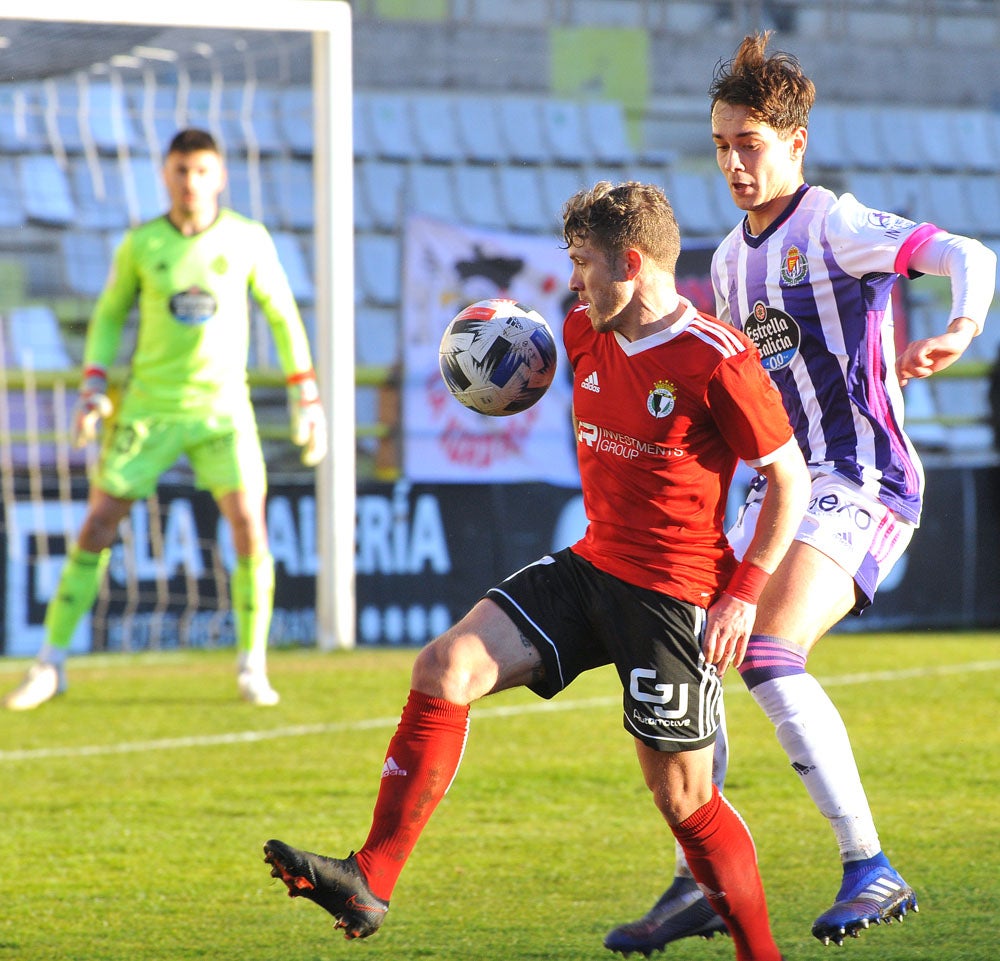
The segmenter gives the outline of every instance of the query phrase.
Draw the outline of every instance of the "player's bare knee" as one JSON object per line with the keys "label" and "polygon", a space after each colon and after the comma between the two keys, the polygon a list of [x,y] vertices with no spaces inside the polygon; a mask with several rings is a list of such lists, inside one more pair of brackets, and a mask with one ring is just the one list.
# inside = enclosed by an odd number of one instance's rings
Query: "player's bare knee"
{"label": "player's bare knee", "polygon": [[489,675],[489,668],[481,663],[481,645],[468,643],[466,638],[450,632],[437,638],[418,653],[412,669],[411,686],[423,693],[456,703],[470,703],[486,694],[493,683],[483,680],[484,674]]}

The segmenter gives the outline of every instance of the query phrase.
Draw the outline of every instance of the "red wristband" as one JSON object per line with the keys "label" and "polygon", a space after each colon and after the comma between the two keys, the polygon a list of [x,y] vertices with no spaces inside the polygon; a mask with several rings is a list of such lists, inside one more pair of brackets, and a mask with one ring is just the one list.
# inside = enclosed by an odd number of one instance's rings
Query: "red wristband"
{"label": "red wristband", "polygon": [[747,603],[756,604],[769,578],[770,574],[762,568],[750,562],[744,561],[739,564],[724,592]]}

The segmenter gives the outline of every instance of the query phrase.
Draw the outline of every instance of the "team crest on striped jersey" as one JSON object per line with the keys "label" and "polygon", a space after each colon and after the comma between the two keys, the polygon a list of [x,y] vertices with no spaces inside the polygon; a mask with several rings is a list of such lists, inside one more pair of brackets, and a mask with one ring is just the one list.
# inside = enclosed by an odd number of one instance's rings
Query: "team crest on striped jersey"
{"label": "team crest on striped jersey", "polygon": [[663,380],[654,382],[654,387],[649,393],[647,399],[647,409],[654,418],[662,418],[667,416],[673,411],[676,401],[675,395],[676,387],[670,381]]}
{"label": "team crest on striped jersey", "polygon": [[802,283],[807,279],[809,268],[807,259],[797,246],[793,244],[784,253],[780,270],[781,283],[785,286],[794,286]]}
{"label": "team crest on striped jersey", "polygon": [[787,367],[797,352],[801,342],[801,330],[795,320],[784,311],[758,301],[754,306],[752,314],[744,321],[744,331],[757,347],[761,355],[762,366],[768,371],[772,372]]}

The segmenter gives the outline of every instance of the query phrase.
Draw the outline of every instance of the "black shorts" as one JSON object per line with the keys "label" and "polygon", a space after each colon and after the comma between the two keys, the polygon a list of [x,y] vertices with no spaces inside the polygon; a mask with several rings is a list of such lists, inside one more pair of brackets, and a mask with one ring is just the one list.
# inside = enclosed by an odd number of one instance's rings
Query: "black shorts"
{"label": "black shorts", "polygon": [[701,646],[705,617],[703,609],[655,591],[635,586],[603,572],[567,548],[524,567],[485,594],[505,611],[540,653],[546,676],[529,687],[543,698],[552,698],[582,672],[614,662],[623,686],[624,727],[653,750],[672,752],[694,750],[714,742],[719,723],[722,686],[714,667],[704,663]]}

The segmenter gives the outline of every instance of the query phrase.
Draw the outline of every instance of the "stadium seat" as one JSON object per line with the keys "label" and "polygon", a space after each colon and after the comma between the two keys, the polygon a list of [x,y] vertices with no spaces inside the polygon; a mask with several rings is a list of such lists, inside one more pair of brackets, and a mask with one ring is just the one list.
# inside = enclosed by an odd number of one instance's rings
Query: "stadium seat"
{"label": "stadium seat", "polygon": [[130,223],[134,225],[159,217],[167,211],[169,204],[159,167],[150,156],[132,156],[122,162],[122,173]]}
{"label": "stadium seat", "polygon": [[971,207],[975,224],[975,236],[980,237],[995,237],[1000,235],[1000,180],[995,172],[988,174],[969,174],[964,177],[964,183]]}
{"label": "stadium seat", "polygon": [[895,106],[891,107],[884,106],[872,110],[876,128],[879,134],[884,166],[903,171],[912,171],[926,168],[930,163],[921,134],[919,118],[924,108]]}
{"label": "stadium seat", "polygon": [[932,222],[950,232],[964,234],[977,234],[978,224],[973,212],[972,203],[965,186],[964,179],[960,174],[942,173],[917,173],[918,194],[922,199],[921,207],[922,218]]}
{"label": "stadium seat", "polygon": [[183,104],[184,126],[196,127],[207,130],[215,136],[224,153],[235,154],[245,149],[246,138],[239,121],[240,112],[238,104],[234,109],[232,103],[223,103],[223,88],[209,83],[193,83],[187,89]]}
{"label": "stadium seat", "polygon": [[307,156],[312,156],[314,145],[313,95],[310,87],[295,85],[280,90],[280,104],[279,121],[283,137],[292,153]]}
{"label": "stadium seat", "polygon": [[997,157],[1000,152],[1000,116],[991,111],[966,109],[952,111],[952,121],[956,139],[955,144],[965,168],[971,172],[995,175],[997,170]]}
{"label": "stadium seat", "polygon": [[290,285],[297,301],[301,304],[312,304],[315,300],[315,287],[303,248],[295,234],[287,231],[272,231],[272,237],[280,260],[288,277]]}
{"label": "stadium seat", "polygon": [[433,162],[456,162],[466,159],[462,144],[459,137],[457,116],[453,99],[446,95],[415,93],[407,98],[417,152],[416,159]]}
{"label": "stadium seat", "polygon": [[16,157],[0,155],[0,227],[7,228],[17,228],[23,226],[25,222],[24,200],[20,186]]}
{"label": "stadium seat", "polygon": [[166,148],[173,136],[185,122],[178,115],[177,89],[167,86],[152,86],[128,84],[125,88],[126,103],[133,118],[133,122],[141,134],[135,148],[137,153],[159,156]]}
{"label": "stadium seat", "polygon": [[355,312],[355,321],[356,335],[355,340],[356,358],[357,364],[379,366],[390,366],[398,363],[401,355],[400,333],[396,310],[389,308],[358,305]]}
{"label": "stadium seat", "polygon": [[0,153],[45,152],[49,147],[44,117],[44,107],[40,85],[32,83],[1,83],[0,88]]}
{"label": "stadium seat", "polygon": [[9,325],[8,338],[11,354],[7,361],[23,368],[38,370],[61,370],[71,368],[73,364],[64,343],[58,320],[52,309],[44,304],[10,309],[7,319]]}
{"label": "stadium seat", "polygon": [[60,242],[65,283],[68,290],[79,297],[94,298],[99,295],[108,277],[111,264],[111,247],[105,234],[99,231],[71,229],[60,233]]}
{"label": "stadium seat", "polygon": [[459,139],[465,156],[470,162],[487,163],[505,163],[509,158],[501,133],[495,100],[485,95],[462,95],[456,100],[457,127]]}
{"label": "stadium seat", "polygon": [[500,198],[507,225],[516,230],[532,232],[556,231],[560,223],[559,216],[561,208],[549,208],[543,195],[540,169],[530,166],[506,165],[498,168]]}
{"label": "stadium seat", "polygon": [[275,197],[275,185],[260,164],[251,165],[248,161],[240,157],[227,160],[227,187],[223,198],[225,205],[239,213],[270,225],[281,222]]}
{"label": "stadium seat", "polygon": [[116,158],[104,157],[96,158],[92,161],[82,156],[69,157],[70,180],[76,211],[76,224],[79,228],[102,230],[125,227],[128,223],[128,212],[124,200],[124,185],[119,163]]}
{"label": "stadium seat", "polygon": [[848,166],[869,170],[884,170],[888,165],[885,150],[882,143],[880,125],[877,119],[878,108],[867,104],[845,104],[840,108],[842,129],[844,137],[843,143]]}
{"label": "stadium seat", "polygon": [[539,164],[553,161],[553,157],[544,136],[541,104],[537,98],[522,96],[507,96],[494,103],[493,109],[497,110],[501,136],[510,162]]}
{"label": "stadium seat", "polygon": [[403,196],[407,213],[416,213],[451,222],[455,222],[461,219],[457,197],[457,189],[453,167],[435,164],[414,163],[408,167]]}
{"label": "stadium seat", "polygon": [[57,80],[49,78],[43,82],[46,114],[53,120],[49,130],[54,149],[68,153],[82,153],[84,149],[84,134],[81,128],[79,119],[81,94],[77,82],[72,79],[63,79]]}
{"label": "stadium seat", "polygon": [[729,219],[724,219],[716,203],[714,189],[710,179],[720,179],[715,175],[708,173],[681,171],[671,171],[664,177],[666,193],[673,207],[683,236],[721,237],[733,226]]}
{"label": "stadium seat", "polygon": [[845,184],[848,191],[854,195],[859,202],[873,209],[900,213],[904,212],[897,205],[899,198],[893,188],[893,175],[878,171],[851,171],[846,175]]}
{"label": "stadium seat", "polygon": [[249,122],[246,129],[248,150],[255,150],[264,155],[281,154],[286,150],[286,142],[278,119],[281,103],[280,93],[277,88],[267,85],[258,85],[242,88],[243,99],[242,103],[243,115]]}
{"label": "stadium seat", "polygon": [[583,103],[583,127],[591,161],[601,164],[614,166],[629,164],[634,158],[634,151],[630,142],[624,108],[618,101],[588,100]]}
{"label": "stadium seat", "polygon": [[835,105],[826,105],[820,104],[813,107],[809,114],[808,136],[805,163],[807,167],[815,166],[826,169],[840,169],[847,165],[849,153],[845,146],[845,140],[840,109]]}
{"label": "stadium seat", "polygon": [[952,172],[958,171],[966,168],[966,162],[961,149],[958,136],[958,126],[950,109],[922,107],[914,111],[913,119],[923,159],[922,168]]}
{"label": "stadium seat", "polygon": [[394,236],[375,234],[357,234],[355,238],[355,271],[358,292],[369,305],[387,307],[397,306],[400,298],[401,270],[401,256],[399,240]]}
{"label": "stadium seat", "polygon": [[276,157],[265,160],[262,164],[262,173],[273,185],[277,206],[278,217],[283,228],[293,230],[311,230],[315,220],[312,164],[308,160]]}
{"label": "stadium seat", "polygon": [[460,217],[465,223],[477,226],[500,229],[507,226],[506,220],[499,198],[499,188],[495,168],[488,166],[468,164],[459,164],[454,167],[456,190],[456,201]]}
{"label": "stadium seat", "polygon": [[581,166],[592,159],[592,151],[585,136],[583,112],[579,102],[565,99],[545,98],[540,105],[544,133],[548,144],[549,155],[553,162]]}
{"label": "stadium seat", "polygon": [[368,130],[374,154],[380,158],[401,161],[412,160],[420,155],[414,137],[409,110],[405,97],[400,94],[385,92],[369,92],[363,101]]}
{"label": "stadium seat", "polygon": [[402,223],[404,190],[407,179],[407,167],[399,163],[375,160],[356,163],[355,176],[361,183],[361,188],[367,208],[377,230],[390,231],[399,229]]}
{"label": "stadium seat", "polygon": [[26,217],[30,220],[49,225],[68,225],[74,221],[75,212],[67,176],[54,156],[46,154],[29,154],[18,158],[20,190],[23,198]]}
{"label": "stadium seat", "polygon": [[82,122],[86,129],[85,135],[90,137],[99,152],[115,156],[122,147],[132,150],[137,146],[139,136],[126,102],[122,85],[108,81],[90,80],[85,84]]}
{"label": "stadium seat", "polygon": [[546,165],[539,170],[542,202],[544,209],[549,212],[557,229],[561,229],[562,219],[561,212],[566,201],[578,191],[593,184],[592,175],[587,171],[579,171],[571,168]]}

